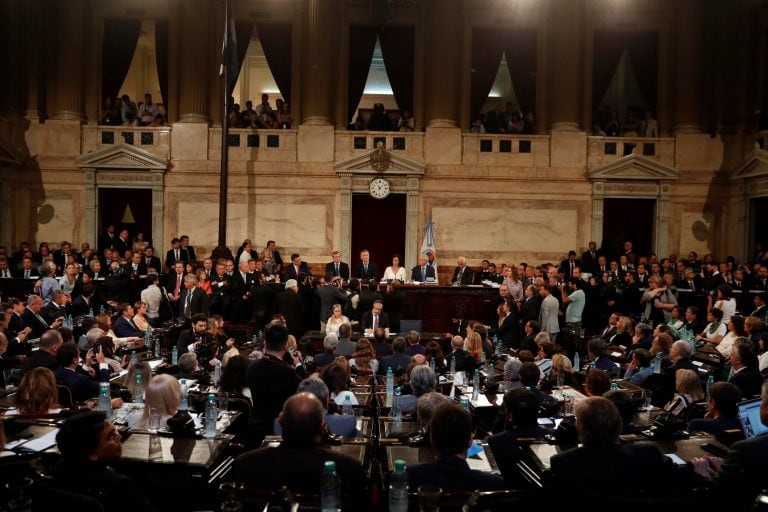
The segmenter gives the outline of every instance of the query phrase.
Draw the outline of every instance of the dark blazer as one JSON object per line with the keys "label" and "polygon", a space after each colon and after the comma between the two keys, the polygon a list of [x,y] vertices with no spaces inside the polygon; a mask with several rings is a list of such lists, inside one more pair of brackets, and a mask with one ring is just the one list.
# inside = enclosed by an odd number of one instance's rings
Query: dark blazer
{"label": "dark blazer", "polygon": [[540,296],[536,295],[528,299],[524,298],[520,305],[520,315],[519,313],[520,322],[523,326],[528,320],[534,320],[538,322],[540,306]]}
{"label": "dark blazer", "polygon": [[67,368],[57,368],[54,373],[58,382],[68,385],[70,387],[74,401],[81,402],[91,398],[97,397],[99,393],[100,382],[109,382],[109,370],[105,369],[99,370],[99,380],[94,380],[87,376]]}
{"label": "dark blazer", "polygon": [[[570,278],[572,275],[570,267],[570,263],[568,259],[564,259],[561,263],[558,271],[563,274],[566,279]],[[581,267],[581,261],[577,260],[574,260],[574,268]]]}
{"label": "dark blazer", "polygon": [[[373,341],[372,346],[377,356],[381,358],[381,357],[388,356],[393,354],[393,349],[392,344],[385,341]],[[355,351],[353,348],[352,355]]]}
{"label": "dark blazer", "polygon": [[687,469],[679,470],[669,458],[665,457],[655,445],[648,443],[635,443],[631,444],[615,444],[604,446],[584,446],[571,449],[553,456],[550,460],[552,473],[557,481],[571,487],[583,489],[608,489],[621,490],[629,488],[637,488],[650,489],[668,487],[672,481],[677,485],[684,486],[686,482],[695,482],[699,480],[693,472]]}
{"label": "dark blazer", "polygon": [[[765,487],[765,483],[768,478],[768,466],[765,462],[768,458],[768,436],[764,435],[736,442],[731,445],[719,472],[714,478],[714,482],[718,490],[724,493],[732,510],[747,510],[746,505],[753,503],[756,495]],[[740,508],[739,504],[744,507]]]}
{"label": "dark blazer", "polygon": [[275,297],[273,308],[274,313],[282,314],[286,321],[286,325],[291,332],[301,332],[303,335],[304,323],[304,306],[302,300],[301,295],[291,290],[284,290]]}
{"label": "dark blazer", "polygon": [[[23,279],[24,277],[24,273],[25,273],[24,269],[19,269],[11,273],[16,279]],[[30,279],[34,278],[38,278],[40,277],[38,272],[33,263],[33,268],[30,269]]]}
{"label": "dark blazer", "polygon": [[182,245],[181,250],[187,253],[187,261],[198,261],[197,258],[195,250],[193,246],[189,246],[185,247],[183,246]]}
{"label": "dark blazer", "polygon": [[[167,275],[165,287],[168,293],[171,294],[174,292],[177,279],[177,275],[175,271],[172,271]],[[180,286],[180,293],[184,289],[183,278],[184,274],[182,274],[182,278]]]}
{"label": "dark blazer", "polygon": [[103,253],[104,249],[115,249],[115,243],[119,237],[115,234],[110,235],[110,234],[106,232],[99,236],[98,241],[98,250],[99,254]]}
{"label": "dark blazer", "polygon": [[717,435],[721,433],[725,430],[733,429],[737,429],[741,430],[742,426],[738,416],[728,417],[722,417],[708,419],[695,419],[690,421],[686,429],[689,432],[705,432]]}
{"label": "dark blazer", "polygon": [[176,262],[182,262],[186,263],[189,259],[188,253],[180,248],[179,251],[179,256],[178,261],[175,255],[175,250],[173,249],[168,250],[166,254],[165,265],[170,271],[173,267]]}
{"label": "dark blazer", "polygon": [[313,359],[314,362],[317,367],[323,367],[329,365],[334,362],[336,358],[336,354],[332,351],[324,350],[324,351],[314,356]]}
{"label": "dark blazer", "polygon": [[367,272],[365,271],[363,263],[361,262],[356,265],[354,277],[371,280],[377,278],[377,265],[372,261],[368,262]]}
{"label": "dark blazer", "polygon": [[143,254],[142,260],[147,270],[151,268],[155,269],[157,273],[161,272],[162,267],[160,259],[156,256],[153,255],[152,257],[148,258]]}
{"label": "dark blazer", "polygon": [[582,253],[581,257],[582,271],[594,274],[598,269],[598,259],[600,255],[600,251],[596,251],[594,257],[588,250]]}
{"label": "dark blazer", "polygon": [[43,350],[36,350],[31,353],[22,367],[21,372],[22,376],[34,368],[43,367],[53,370],[59,369],[59,364],[56,359],[56,357]]}
{"label": "dark blazer", "polygon": [[[473,284],[474,280],[474,271],[467,265],[464,269],[462,274],[461,281],[457,284],[464,285],[468,285]],[[461,269],[457,266],[454,271],[453,275],[451,279],[451,283],[456,283],[460,270]]]}
{"label": "dark blazer", "polygon": [[447,366],[450,368],[452,359],[456,359],[456,365],[455,367],[456,371],[474,372],[478,364],[473,356],[461,348],[449,353],[446,359]]}
{"label": "dark blazer", "polygon": [[284,442],[280,446],[260,448],[240,455],[233,465],[234,480],[256,488],[275,489],[286,486],[294,492],[315,493],[320,489],[325,461],[334,461],[341,484],[342,495],[349,500],[349,510],[367,510],[370,506],[370,499],[368,481],[359,462],[347,456],[320,446],[302,447],[292,446]]}
{"label": "dark blazer", "polygon": [[250,433],[253,437],[253,442],[259,442],[264,436],[272,433],[273,420],[278,416],[286,399],[295,393],[302,376],[283,360],[268,354],[250,364],[246,372],[246,381],[251,390],[253,406],[250,417]]}
{"label": "dark blazer", "polygon": [[[207,294],[201,288],[197,287],[192,288],[192,293],[189,310],[189,318],[193,315],[200,313],[207,316],[209,312],[209,299]],[[183,288],[180,293],[179,304],[179,315],[184,315],[184,309],[186,302],[186,298],[189,291],[187,288]]]}
{"label": "dark blazer", "polygon": [[[43,324],[27,307],[21,317],[24,322],[25,327],[28,327],[32,330],[28,336],[28,339],[39,338],[45,331],[49,329],[49,325]],[[42,308],[39,314],[43,318],[43,312]]]}
{"label": "dark blazer", "polygon": [[131,261],[125,265],[126,269],[134,279],[138,276],[144,276],[148,274],[148,269],[146,265],[143,260],[137,264],[137,268],[134,270],[134,265]]}
{"label": "dark blazer", "polygon": [[337,287],[329,285],[323,285],[316,289],[315,294],[320,298],[320,322],[326,322],[332,314],[334,304],[344,305],[347,301],[347,296]]}
{"label": "dark blazer", "polygon": [[496,475],[470,469],[465,459],[455,456],[440,457],[433,461],[410,466],[406,468],[408,475],[409,486],[412,491],[416,491],[420,485],[435,485],[447,492],[455,492],[490,491],[504,489],[506,484],[503,479]]}
{"label": "dark blazer", "polygon": [[386,375],[387,369],[391,367],[394,375],[403,375],[411,361],[411,357],[403,352],[395,352],[388,356],[381,358],[378,369],[378,373],[381,375]]}
{"label": "dark blazer", "polygon": [[113,246],[113,250],[117,250],[121,259],[124,256],[126,251],[132,249],[132,245],[130,240],[126,241],[117,236],[114,241]]}
{"label": "dark blazer", "polygon": [[[372,328],[373,322],[373,315],[372,311],[367,311],[369,312],[364,313],[361,319],[361,328],[366,329]],[[380,314],[378,322],[378,327],[387,329],[390,325],[389,320],[389,316],[386,312],[382,311]]]}
{"label": "dark blazer", "polygon": [[[285,276],[285,280],[291,279],[295,279],[300,282],[303,280],[297,275],[295,267],[292,262],[283,267]],[[311,277],[311,272],[306,262],[302,261],[299,267],[299,273],[303,274],[303,278]]]}
{"label": "dark blazer", "polygon": [[47,322],[51,325],[58,317],[66,317],[68,313],[66,306],[58,306],[52,301],[45,306],[41,309],[40,313]]}
{"label": "dark blazer", "polygon": [[121,315],[115,321],[113,330],[115,335],[120,338],[136,336],[137,337],[143,337],[144,333],[140,332],[133,322],[128,320]]}
{"label": "dark blazer", "polygon": [[[411,277],[411,281],[415,281],[422,282],[426,280],[422,277],[422,273],[421,266],[417,265],[412,268]],[[434,267],[429,264],[425,265],[425,270],[426,278],[436,278],[436,272]]]}
{"label": "dark blazer", "polygon": [[742,397],[746,398],[760,396],[763,382],[763,378],[757,367],[751,368],[747,367],[738,372],[733,374],[728,381],[729,382],[737,386],[742,392]]}
{"label": "dark blazer", "polygon": [[[356,418],[353,416],[347,416],[339,414],[334,414],[326,413],[325,416],[326,427],[328,431],[334,434],[350,438],[357,437],[359,433],[356,427]],[[282,429],[277,418],[274,419],[273,426],[275,435],[282,435]]]}
{"label": "dark blazer", "polygon": [[348,281],[350,277],[350,272],[348,264],[344,262],[339,262],[339,270],[340,271],[336,272],[335,262],[330,262],[326,264],[325,271],[327,273],[329,272],[335,276],[341,277],[343,281]]}
{"label": "dark blazer", "polygon": [[519,342],[519,326],[517,316],[514,311],[510,311],[503,321],[501,326],[493,328],[490,331],[491,336],[496,335],[505,347],[516,347]]}

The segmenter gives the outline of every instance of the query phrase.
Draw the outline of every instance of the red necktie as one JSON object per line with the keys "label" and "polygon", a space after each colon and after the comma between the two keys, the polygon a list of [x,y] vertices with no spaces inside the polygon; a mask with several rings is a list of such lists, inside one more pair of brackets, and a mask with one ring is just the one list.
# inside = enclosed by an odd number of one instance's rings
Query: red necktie
{"label": "red necktie", "polygon": [[373,318],[373,330],[375,331],[378,327],[378,315],[374,315]]}
{"label": "red necktie", "polygon": [[174,295],[178,295],[180,289],[182,277],[181,274],[177,274],[177,280],[174,292]]}

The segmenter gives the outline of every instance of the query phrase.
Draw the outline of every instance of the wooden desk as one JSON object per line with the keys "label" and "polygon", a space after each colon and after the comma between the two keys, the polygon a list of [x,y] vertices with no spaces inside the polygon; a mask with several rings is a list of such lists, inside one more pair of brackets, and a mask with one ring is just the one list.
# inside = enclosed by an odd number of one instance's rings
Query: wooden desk
{"label": "wooden desk", "polygon": [[453,318],[473,319],[488,323],[496,317],[493,302],[500,292],[496,288],[484,287],[417,285],[403,285],[400,289],[404,292],[405,298],[401,319],[418,319],[422,321],[422,330],[426,332],[445,332],[451,327]]}
{"label": "wooden desk", "polygon": [[[415,446],[393,445],[385,447],[385,455],[381,463],[382,474],[389,474],[393,469],[395,460],[404,460],[407,467],[421,463],[433,461],[435,457],[430,447],[424,446]],[[481,454],[466,459],[471,468],[486,472],[498,474],[499,472],[498,467],[486,442],[479,442],[477,443],[484,448]]]}
{"label": "wooden desk", "polygon": [[379,430],[381,438],[393,438],[398,439],[418,431],[418,423],[414,421],[403,421],[397,422],[390,418],[383,418],[379,420]]}

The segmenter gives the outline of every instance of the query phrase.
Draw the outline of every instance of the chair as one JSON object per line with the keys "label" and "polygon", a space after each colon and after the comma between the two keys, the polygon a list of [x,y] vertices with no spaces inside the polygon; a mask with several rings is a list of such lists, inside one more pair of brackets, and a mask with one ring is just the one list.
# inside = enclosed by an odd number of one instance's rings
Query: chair
{"label": "chair", "polygon": [[74,404],[73,395],[71,389],[68,385],[59,383],[57,385],[57,389],[59,397],[59,404],[64,408],[73,408]]}
{"label": "chair", "polygon": [[423,331],[422,330],[422,320],[416,319],[417,320],[409,319],[410,320],[400,319],[400,325],[399,332],[404,333],[408,332],[412,330],[419,332]]}

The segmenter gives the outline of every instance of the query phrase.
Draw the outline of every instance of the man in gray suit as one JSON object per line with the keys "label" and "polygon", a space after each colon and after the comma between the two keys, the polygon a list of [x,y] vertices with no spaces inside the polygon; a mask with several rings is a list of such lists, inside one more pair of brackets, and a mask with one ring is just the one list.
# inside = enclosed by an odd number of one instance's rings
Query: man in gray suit
{"label": "man in gray suit", "polygon": [[351,325],[347,323],[345,323],[339,326],[338,337],[338,344],[335,350],[335,356],[351,356],[356,351],[356,343],[351,341],[350,337],[352,332]]}
{"label": "man in gray suit", "polygon": [[554,336],[560,332],[559,320],[558,316],[559,312],[559,302],[552,294],[552,285],[548,284],[544,284],[540,289],[540,294],[543,298],[540,309],[539,322],[542,330]]}

